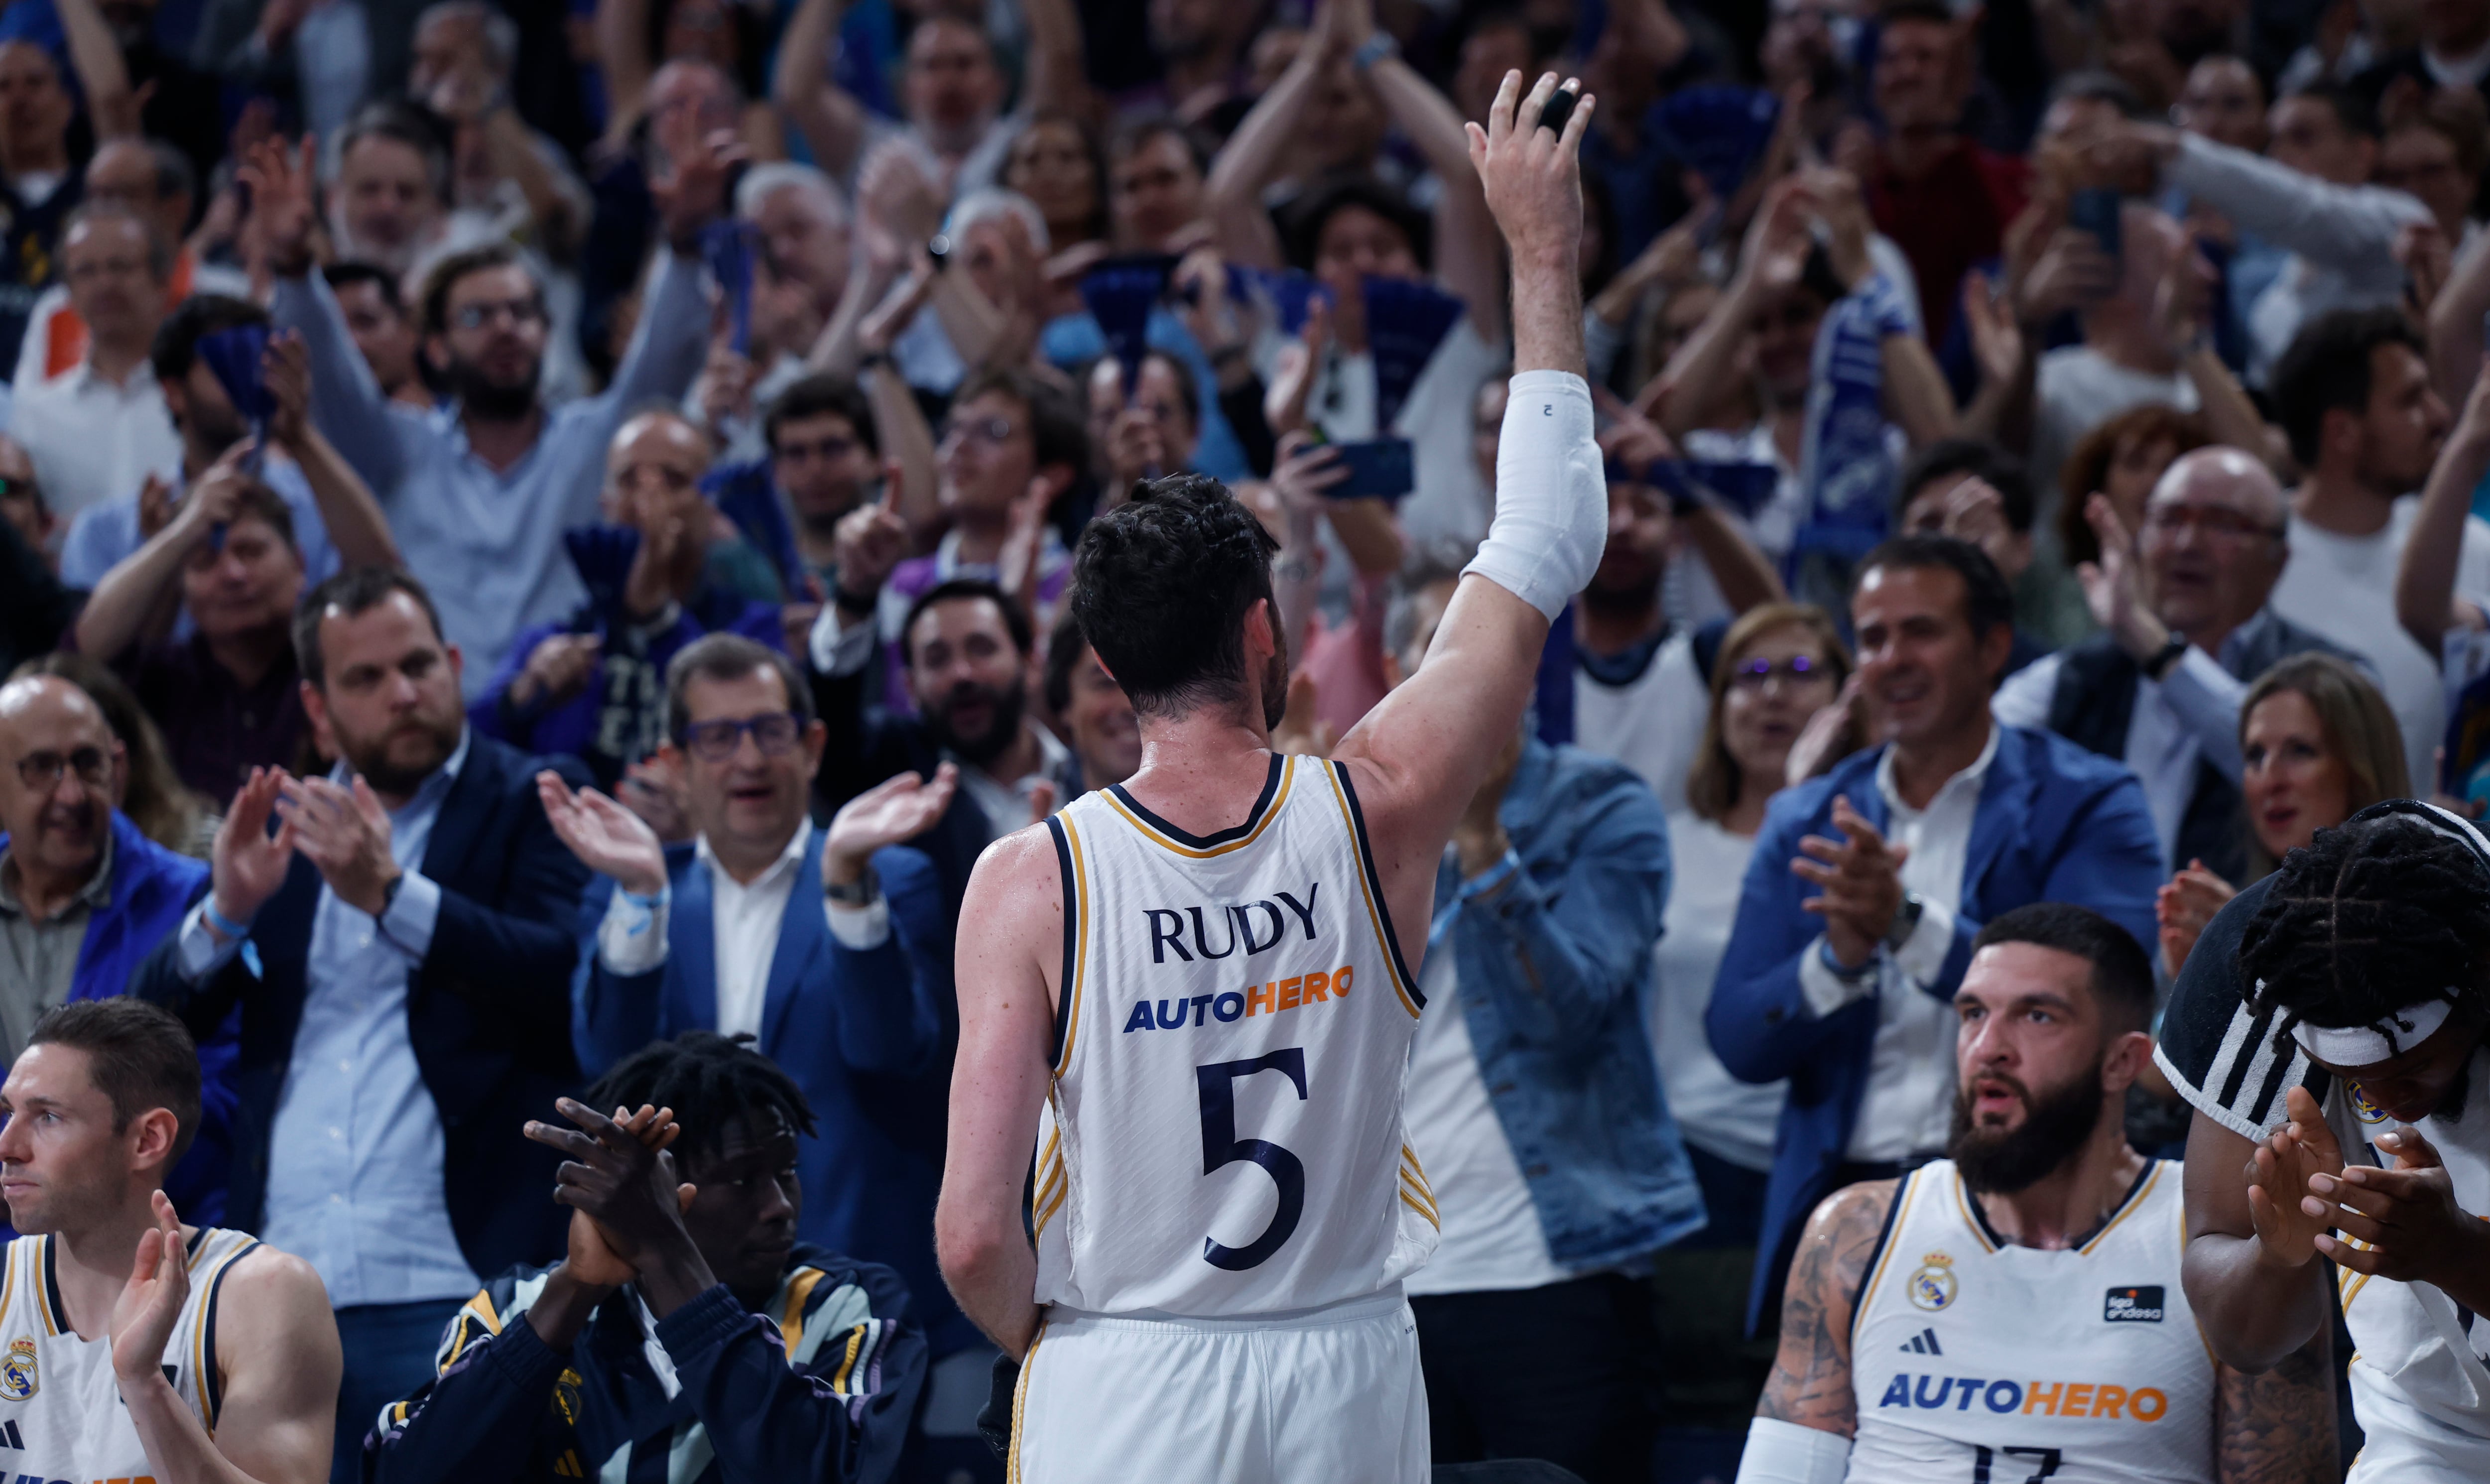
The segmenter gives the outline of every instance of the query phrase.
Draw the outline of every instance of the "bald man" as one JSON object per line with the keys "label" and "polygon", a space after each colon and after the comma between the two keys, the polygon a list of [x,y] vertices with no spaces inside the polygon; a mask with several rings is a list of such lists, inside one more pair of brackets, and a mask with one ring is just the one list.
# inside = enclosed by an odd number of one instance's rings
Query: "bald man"
{"label": "bald man", "polygon": [[[594,597],[564,620],[521,632],[469,717],[478,730],[534,752],[574,754],[587,763],[600,787],[613,790],[628,769],[665,744],[664,670],[675,654],[706,633],[727,630],[783,650],[779,609],[711,583],[709,574],[714,514],[697,485],[712,455],[704,431],[673,411],[650,411],[626,421],[609,444],[601,509],[607,530],[634,545],[627,570],[610,602]],[[594,596],[600,582],[584,573]]]}
{"label": "bald man", "polygon": [[126,779],[125,751],[94,701],[72,684],[57,677],[33,676],[0,686],[0,1059],[13,1062],[43,1011],[72,999],[101,998],[123,992],[130,972],[157,944],[176,931],[183,912],[204,890],[207,865],[150,842],[116,807]]}
{"label": "bald man", "polygon": [[2229,881],[2242,880],[2246,866],[2240,816],[2239,706],[2250,680],[2284,656],[2311,650],[2358,658],[2273,612],[2269,599],[2289,557],[2286,500],[2265,464],[2248,452],[2217,445],[2186,454],[2170,466],[2147,501],[2138,529],[2130,530],[2098,493],[2086,512],[2101,543],[2101,561],[2079,571],[2099,634],[2010,677],[1992,700],[1993,714],[2006,724],[2047,728],[2128,764],[2143,782],[2169,870],[2195,860]]}

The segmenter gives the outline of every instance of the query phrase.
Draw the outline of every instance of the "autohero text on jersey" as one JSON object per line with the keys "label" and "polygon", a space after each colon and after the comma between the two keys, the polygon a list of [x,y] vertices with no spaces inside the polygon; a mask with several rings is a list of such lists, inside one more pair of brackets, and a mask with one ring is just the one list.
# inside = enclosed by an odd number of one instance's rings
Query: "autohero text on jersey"
{"label": "autohero text on jersey", "polygon": [[1975,1400],[1992,1412],[2130,1420],[2150,1423],[2160,1419],[2169,1409],[2165,1393],[2155,1387],[2129,1388],[2110,1383],[1989,1381],[1984,1379],[1901,1373],[1894,1378],[1878,1404],[1880,1408],[1971,1411]]}
{"label": "autohero text on jersey", "polygon": [[[1252,903],[1144,909],[1154,964],[1193,964],[1237,956],[1247,959],[1301,942],[1311,946],[1322,934],[1316,917],[1321,883],[1310,883],[1302,897],[1285,890]],[[1280,975],[1273,974],[1237,991],[1136,1001],[1127,1015],[1124,1032],[1181,1029],[1328,1004],[1346,997],[1355,985],[1353,965]]]}

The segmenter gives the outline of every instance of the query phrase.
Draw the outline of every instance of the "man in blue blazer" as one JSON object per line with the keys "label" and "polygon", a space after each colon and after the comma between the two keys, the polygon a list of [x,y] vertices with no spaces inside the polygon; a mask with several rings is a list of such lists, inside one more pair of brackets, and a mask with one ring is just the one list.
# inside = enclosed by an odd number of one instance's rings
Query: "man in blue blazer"
{"label": "man in blue blazer", "polygon": [[536,797],[539,762],[468,729],[461,702],[459,651],[444,642],[429,596],[404,572],[369,567],[333,576],[304,599],[294,626],[304,703],[317,742],[343,761],[325,778],[258,771],[239,793],[214,845],[210,894],[137,972],[131,992],[174,1010],[202,1040],[241,1006],[233,1176],[226,1220],[311,1262],[334,1303],[345,1354],[333,1478],[353,1478],[362,1437],[381,1408],[423,1381],[443,1327],[488,1274],[564,1251],[564,1213],[541,1199],[562,1159],[518,1131],[580,1080],[568,1032],[576,919],[586,874],[554,834]]}
{"label": "man in blue blazer", "polygon": [[2048,733],[1993,724],[1988,700],[2012,647],[2012,590],[1979,548],[1946,537],[1904,537],[1874,549],[1860,566],[1851,600],[1866,712],[1881,721],[1882,741],[1774,799],[1757,840],[1705,1021],[1713,1049],[1733,1075],[1757,1083],[1787,1079],[1750,1301],[1751,1331],[1773,1310],[1805,1217],[1832,1188],[1895,1174],[1943,1152],[1954,1114],[1953,999],[1983,923],[2008,910],[2042,900],[2078,903],[2106,915],[2151,948],[2160,864],[2157,839],[2142,787],[2123,765]]}
{"label": "man in blue blazer", "polygon": [[945,764],[930,780],[903,772],[847,801],[825,829],[811,825],[806,807],[827,736],[800,674],[780,651],[735,634],[698,638],[667,667],[667,729],[681,768],[695,841],[668,848],[630,811],[595,790],[573,790],[548,771],[540,780],[547,816],[582,862],[612,883],[579,1002],[576,1031],[582,1061],[599,1072],[651,1042],[695,1030],[748,1035],[799,1085],[818,1123],[796,1146],[804,1199],[800,1239],[897,1269],[908,1284],[936,1362],[973,1344],[976,1332],[951,1303],[935,1263],[931,1226],[941,1168],[951,1007],[951,924],[939,873],[922,852],[900,844],[934,827],[954,800],[958,770]]}

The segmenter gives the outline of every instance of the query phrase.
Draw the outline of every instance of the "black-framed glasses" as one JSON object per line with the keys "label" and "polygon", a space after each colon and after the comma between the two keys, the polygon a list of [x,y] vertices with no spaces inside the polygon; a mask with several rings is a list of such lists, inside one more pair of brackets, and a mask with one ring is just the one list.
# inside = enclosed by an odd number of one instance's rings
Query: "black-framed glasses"
{"label": "black-framed glasses", "polygon": [[462,331],[474,331],[483,328],[497,319],[505,317],[521,326],[536,322],[546,315],[541,300],[528,299],[471,303],[459,306],[451,316],[453,324]]}
{"label": "black-framed glasses", "polygon": [[1758,657],[1741,661],[1731,669],[1731,684],[1739,689],[1758,692],[1776,679],[1794,684],[1810,681],[1831,679],[1830,669],[1821,662],[1801,654],[1777,661]]}
{"label": "black-framed glasses", "polygon": [[85,784],[101,788],[108,778],[110,756],[101,749],[85,745],[66,754],[41,749],[16,761],[16,771],[23,786],[39,793],[47,793],[57,786],[66,771],[74,771]]}
{"label": "black-framed glasses", "polygon": [[727,761],[738,750],[741,737],[748,732],[764,756],[781,756],[793,749],[801,732],[801,721],[790,712],[776,712],[741,718],[702,721],[686,726],[681,741],[685,748],[704,761],[714,763]]}

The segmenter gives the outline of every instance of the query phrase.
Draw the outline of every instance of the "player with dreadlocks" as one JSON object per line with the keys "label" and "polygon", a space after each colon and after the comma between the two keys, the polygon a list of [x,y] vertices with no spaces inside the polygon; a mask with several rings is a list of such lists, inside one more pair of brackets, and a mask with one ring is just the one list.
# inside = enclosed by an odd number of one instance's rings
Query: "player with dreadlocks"
{"label": "player with dreadlocks", "polygon": [[796,1140],[815,1120],[796,1083],[739,1037],[697,1031],[651,1044],[619,1063],[579,1101],[556,1104],[576,1130],[531,1122],[526,1136],[566,1152],[553,1198],[573,1209],[566,1259],[549,1269],[523,1266],[503,1274],[459,1311],[443,1339],[438,1377],[383,1411],[365,1446],[364,1478],[376,1484],[537,1484],[607,1477],[714,1484],[729,1480],[879,1481],[889,1476],[924,1375],[927,1355],[899,1277],[888,1269],[797,1242]]}
{"label": "player with dreadlocks", "polygon": [[2276,1364],[2328,1323],[2327,1303],[2338,1300],[2357,1351],[2349,1371],[2356,1415],[2367,1438],[2351,1483],[2490,1479],[2490,844],[2473,824],[2425,803],[2393,800],[2318,835],[2222,910],[2191,955],[2169,1006],[2156,1061],[2196,1110],[2186,1154],[2188,1234],[2185,1286],[2209,1339],[2224,1362],[2254,1372]]}

